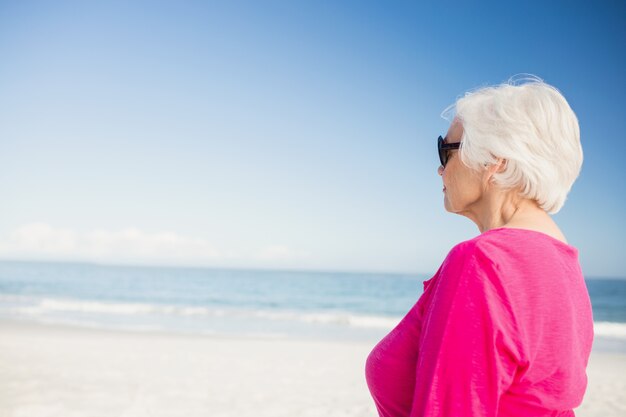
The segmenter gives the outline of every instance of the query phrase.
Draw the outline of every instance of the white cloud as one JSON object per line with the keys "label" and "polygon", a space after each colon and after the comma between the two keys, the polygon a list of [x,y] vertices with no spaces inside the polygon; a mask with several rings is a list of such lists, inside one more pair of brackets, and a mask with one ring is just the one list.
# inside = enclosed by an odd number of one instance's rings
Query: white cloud
{"label": "white cloud", "polygon": [[135,228],[112,231],[100,229],[83,233],[67,229],[53,227],[44,223],[30,223],[17,228],[7,236],[0,238],[0,257],[11,259],[79,260],[84,261],[110,262],[167,263],[182,264],[186,263],[195,264],[209,263],[225,258],[213,245],[203,238],[189,237],[170,232],[147,233]]}
{"label": "white cloud", "polygon": [[242,253],[231,250],[219,250],[205,238],[184,236],[173,232],[161,232],[149,233],[133,227],[117,230],[98,229],[82,232],[38,222],[23,225],[4,236],[0,236],[0,259],[72,261],[85,261],[107,263],[169,265],[250,267],[277,266],[292,266],[310,258],[310,253],[295,250],[285,245],[270,245],[257,250],[249,250]]}

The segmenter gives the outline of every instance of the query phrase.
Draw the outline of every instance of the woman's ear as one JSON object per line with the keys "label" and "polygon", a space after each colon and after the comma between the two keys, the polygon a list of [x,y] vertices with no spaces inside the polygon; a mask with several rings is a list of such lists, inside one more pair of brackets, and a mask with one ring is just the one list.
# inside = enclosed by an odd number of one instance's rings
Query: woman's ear
{"label": "woman's ear", "polygon": [[507,160],[502,158],[498,158],[496,163],[492,164],[484,164],[483,181],[483,185],[486,186],[491,185],[493,176],[495,173],[503,172],[506,168]]}
{"label": "woman's ear", "polygon": [[501,158],[499,158],[497,164],[497,168],[496,172],[498,172],[498,173],[502,172],[506,169],[508,162],[508,160]]}

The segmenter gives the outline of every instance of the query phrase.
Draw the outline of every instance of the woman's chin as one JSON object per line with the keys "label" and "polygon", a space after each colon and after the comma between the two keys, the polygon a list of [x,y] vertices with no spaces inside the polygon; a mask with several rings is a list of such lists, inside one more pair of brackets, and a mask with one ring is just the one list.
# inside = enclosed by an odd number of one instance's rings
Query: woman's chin
{"label": "woman's chin", "polygon": [[444,199],[444,208],[447,212],[452,213],[457,213],[460,211],[454,207],[452,203],[448,200],[447,195]]}

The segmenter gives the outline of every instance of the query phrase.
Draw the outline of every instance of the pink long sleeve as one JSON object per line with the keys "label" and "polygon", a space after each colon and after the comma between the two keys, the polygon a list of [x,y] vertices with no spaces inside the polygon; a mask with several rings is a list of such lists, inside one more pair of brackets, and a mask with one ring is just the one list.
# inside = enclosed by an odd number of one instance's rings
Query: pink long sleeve
{"label": "pink long sleeve", "polygon": [[415,390],[411,416],[496,416],[500,397],[511,384],[516,371],[517,364],[521,362],[519,347],[515,345],[518,333],[512,313],[504,292],[489,261],[480,252],[458,245],[451,254],[445,270],[446,279],[440,281],[434,290],[434,299],[424,320],[421,349],[417,365]]}
{"label": "pink long sleeve", "polygon": [[573,416],[572,409],[580,404],[586,387],[586,367],[593,337],[591,306],[579,263],[577,249],[541,233],[520,229],[499,228],[489,231],[452,249],[433,278],[425,282],[423,295],[398,325],[374,349],[367,360],[366,377],[381,417],[523,416]]}

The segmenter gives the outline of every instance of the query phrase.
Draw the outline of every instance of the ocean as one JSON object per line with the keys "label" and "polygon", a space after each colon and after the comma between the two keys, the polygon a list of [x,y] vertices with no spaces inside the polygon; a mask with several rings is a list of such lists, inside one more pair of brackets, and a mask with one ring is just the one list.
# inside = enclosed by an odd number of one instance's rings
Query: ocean
{"label": "ocean", "polygon": [[[136,331],[164,331],[234,337],[328,339],[377,341],[390,331],[414,304],[423,292],[422,282],[432,276],[366,273],[247,270],[162,267],[117,266],[75,263],[17,262],[1,261],[0,266],[0,319],[22,320],[97,328]],[[626,279],[606,279],[589,277],[586,281],[594,312],[595,349],[626,352]]]}

